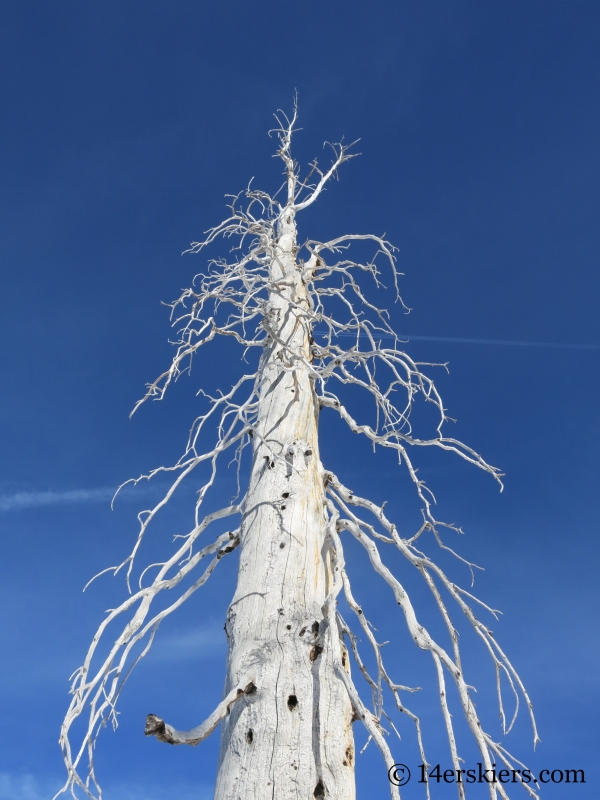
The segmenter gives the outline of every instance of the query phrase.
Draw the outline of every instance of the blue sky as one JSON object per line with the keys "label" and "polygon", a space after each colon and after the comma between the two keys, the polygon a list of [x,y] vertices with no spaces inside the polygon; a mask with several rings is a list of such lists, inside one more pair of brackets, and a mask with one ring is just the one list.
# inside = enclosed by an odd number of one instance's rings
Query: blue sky
{"label": "blue sky", "polygon": [[[0,506],[2,615],[0,800],[50,798],[63,779],[57,732],[68,702],[68,676],[78,666],[103,612],[124,597],[123,581],[105,576],[82,595],[82,587],[95,572],[124,558],[136,535],[136,512],[158,496],[160,484],[126,492],[111,512],[109,498],[123,480],[178,457],[195,412],[199,385],[230,385],[239,367],[232,350],[212,350],[189,380],[180,381],[165,402],[147,405],[130,421],[127,416],[148,382],[161,372],[170,358],[168,314],[160,302],[173,300],[203,264],[180,251],[224,216],[224,195],[244,188],[251,176],[267,191],[279,187],[280,173],[267,132],[278,108],[289,109],[298,90],[302,131],[297,137],[296,157],[306,163],[321,152],[322,140],[360,139],[361,157],[350,162],[316,206],[299,218],[300,237],[329,238],[347,232],[383,232],[400,249],[401,291],[411,315],[391,309],[397,330],[416,337],[406,348],[418,360],[450,363],[450,374],[436,373],[456,434],[506,473],[503,495],[490,478],[442,453],[419,453],[420,472],[437,494],[439,515],[464,527],[459,551],[486,568],[475,585],[482,598],[505,613],[493,629],[527,684],[536,709],[542,742],[534,755],[524,716],[507,744],[534,768],[584,768],[588,785],[546,788],[545,798],[591,798],[597,780],[598,702],[598,470],[600,363],[599,269],[599,4],[529,0],[383,2],[203,3],[189,1],[18,2],[0,8],[1,178],[2,369]],[[170,793],[182,800],[212,797],[218,736],[194,748],[168,748],[141,735],[146,713],[160,713],[182,728],[199,724],[219,699],[224,677],[224,614],[235,583],[234,557],[161,634],[123,696],[120,730],[103,732],[96,757],[107,800],[152,800]],[[383,638],[397,637],[388,657],[398,681],[425,687],[413,704],[423,717],[432,759],[450,767],[428,659],[412,652],[389,595],[350,546],[357,598],[369,605]],[[323,457],[355,491],[389,502],[395,519],[408,525],[419,511],[405,478],[388,457],[375,457],[331,420],[323,432]],[[358,762],[359,797],[386,796],[385,769],[371,747]],[[146,551],[149,560],[187,520],[193,485],[158,525]],[[480,708],[493,719],[489,666],[465,630],[469,675],[480,688]],[[408,728],[394,750],[399,762],[418,763]],[[420,586],[399,564],[401,576],[436,625]],[[556,343],[563,347],[487,344],[480,341]],[[462,730],[464,758],[477,761]],[[450,566],[454,579],[469,582],[459,565]],[[404,797],[422,797],[418,786],[410,786]]]}

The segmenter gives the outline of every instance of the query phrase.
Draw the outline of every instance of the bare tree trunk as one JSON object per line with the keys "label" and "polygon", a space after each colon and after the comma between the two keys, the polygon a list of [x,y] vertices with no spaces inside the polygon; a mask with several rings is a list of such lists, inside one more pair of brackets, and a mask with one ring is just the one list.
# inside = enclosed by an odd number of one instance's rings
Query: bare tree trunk
{"label": "bare tree trunk", "polygon": [[255,675],[256,690],[232,706],[222,725],[221,750],[215,800],[252,800],[325,797],[351,800],[355,797],[352,707],[344,684],[335,675],[332,637],[337,637],[346,669],[349,661],[338,629],[332,630],[322,608],[332,585],[323,475],[318,446],[318,407],[314,386],[306,363],[310,358],[309,329],[303,310],[308,307],[307,290],[295,260],[296,232],[293,211],[287,209],[281,217],[277,247],[271,266],[272,279],[278,281],[279,291],[271,294],[266,320],[273,336],[263,355],[258,423],[255,432],[251,479],[243,510],[240,540],[240,563],[237,589],[228,613],[226,628],[230,643],[225,694],[250,675]]}

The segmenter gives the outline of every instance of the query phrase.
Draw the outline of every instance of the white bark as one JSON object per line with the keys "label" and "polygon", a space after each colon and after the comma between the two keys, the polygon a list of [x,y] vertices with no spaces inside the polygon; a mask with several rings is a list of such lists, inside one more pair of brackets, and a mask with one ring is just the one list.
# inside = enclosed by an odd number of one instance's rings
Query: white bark
{"label": "white bark", "polygon": [[329,625],[322,607],[331,588],[330,542],[327,537],[324,479],[318,448],[318,408],[313,379],[307,364],[310,357],[307,290],[295,258],[296,234],[293,210],[283,213],[277,247],[271,269],[281,291],[271,293],[268,320],[274,334],[261,360],[260,396],[249,488],[244,503],[240,539],[239,582],[227,616],[229,651],[226,692],[253,668],[256,672],[256,692],[233,706],[222,727],[222,742],[215,800],[251,800],[323,797],[350,800],[354,797],[354,748],[351,728],[352,708],[346,689],[335,674],[333,637],[340,639],[338,627]]}

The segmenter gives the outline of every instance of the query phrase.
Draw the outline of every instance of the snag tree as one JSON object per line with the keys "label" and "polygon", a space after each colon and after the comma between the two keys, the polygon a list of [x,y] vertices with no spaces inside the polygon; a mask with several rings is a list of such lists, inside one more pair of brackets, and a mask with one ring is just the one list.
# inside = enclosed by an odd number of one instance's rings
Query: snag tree
{"label": "snag tree", "polygon": [[[286,182],[274,197],[252,188],[233,198],[229,216],[189,250],[198,254],[221,237],[235,242],[230,257],[210,261],[208,267],[171,307],[179,337],[171,367],[149,386],[143,400],[162,399],[169,385],[190,367],[194,354],[220,337],[231,337],[240,345],[251,367],[227,393],[210,399],[208,409],[193,422],[185,452],[174,466],[155,469],[147,477],[168,471],[176,476],[164,498],[151,510],[140,514],[140,531],[131,555],[112,572],[126,571],[128,587],[135,559],[149,524],[189,475],[204,464],[207,478],[198,493],[193,524],[169,558],[156,566],[153,580],[141,576],[138,588],[104,619],[72,684],[73,698],[60,733],[68,773],[65,790],[100,796],[92,758],[97,732],[110,719],[116,724],[115,706],[137,645],[137,660],[148,651],[159,624],[207,581],[223,556],[239,549],[238,583],[227,616],[228,655],[224,697],[206,721],[190,731],[179,731],[155,715],[148,716],[145,733],[172,744],[199,744],[221,723],[221,744],[215,800],[324,798],[351,800],[355,797],[353,722],[360,722],[379,748],[388,769],[395,763],[385,732],[384,695],[413,720],[422,760],[426,763],[419,718],[407,708],[401,695],[412,690],[395,682],[364,612],[353,596],[342,543],[345,536],[355,537],[375,572],[389,585],[415,646],[431,654],[438,679],[440,700],[454,768],[461,768],[444,683],[452,681],[486,769],[495,761],[513,769],[518,762],[482,728],[463,673],[457,634],[448,609],[448,598],[466,616],[495,664],[502,728],[508,731],[502,703],[501,676],[527,702],[536,739],[531,703],[517,674],[489,630],[473,612],[474,597],[451,581],[440,567],[419,549],[419,537],[432,536],[443,549],[442,533],[453,526],[438,522],[433,515],[433,498],[413,466],[410,450],[432,446],[455,454],[501,481],[499,472],[463,443],[444,434],[445,410],[434,383],[403,350],[385,312],[373,304],[364,291],[364,278],[379,284],[383,269],[390,274],[399,301],[394,248],[381,236],[350,234],[326,242],[297,240],[296,216],[314,203],[342,164],[353,157],[350,145],[334,145],[332,165],[323,172],[315,160],[304,180],[290,150],[297,112],[289,119],[281,113],[276,131]],[[422,506],[423,524],[410,538],[403,538],[382,507],[348,489],[320,460],[319,425],[324,408],[339,416],[351,431],[367,438],[375,448],[392,448],[411,479]],[[381,545],[394,548],[422,575],[448,628],[448,648],[436,641],[420,623],[407,592],[380,556]],[[223,456],[233,452],[239,468],[247,457],[250,463],[248,484],[231,504],[206,515],[205,502]],[[419,396],[434,406],[440,419],[432,438],[419,438],[411,429],[411,409]],[[375,423],[359,419],[343,399],[347,389],[363,391],[373,402]],[[81,743],[73,750],[69,736],[72,723],[85,712],[90,716]],[[350,668],[352,659],[372,692],[372,708],[364,703]],[[108,627],[121,621],[123,628],[102,655],[97,648]],[[369,671],[362,657],[356,629],[372,649],[376,671]],[[205,544],[211,524],[230,518],[232,528]],[[182,588],[176,599],[157,612],[153,601],[165,591]],[[363,261],[352,258],[352,247],[373,245],[372,257]],[[337,598],[344,597],[355,627],[340,615]],[[490,796],[508,796],[502,784],[489,786]],[[399,788],[391,782],[391,797],[400,798]],[[457,783],[458,797],[464,797],[464,784]],[[80,774],[87,755],[87,775]]]}

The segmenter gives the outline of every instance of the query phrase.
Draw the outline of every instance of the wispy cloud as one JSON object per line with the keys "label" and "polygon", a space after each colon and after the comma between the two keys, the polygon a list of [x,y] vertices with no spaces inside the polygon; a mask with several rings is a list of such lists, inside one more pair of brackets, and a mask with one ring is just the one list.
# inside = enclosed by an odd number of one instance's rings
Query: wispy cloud
{"label": "wispy cloud", "polygon": [[8,495],[0,495],[0,511],[9,511],[49,505],[70,504],[96,502],[110,502],[115,492],[115,488],[95,488],[93,489],[80,489],[61,491],[23,491]]}
{"label": "wispy cloud", "polygon": [[151,785],[146,785],[132,782],[113,784],[107,784],[104,788],[103,795],[112,800],[162,800],[166,797],[176,797],[180,800],[213,800],[214,787],[201,782],[195,783],[179,781],[173,784],[158,786],[153,781]]}
{"label": "wispy cloud", "polygon": [[161,661],[177,661],[190,659],[203,660],[222,655],[226,649],[226,640],[222,624],[213,623],[201,628],[176,634],[168,634],[163,637],[159,636],[154,644],[151,652],[154,659]]}
{"label": "wispy cloud", "polygon": [[[32,690],[37,692],[66,691],[68,687],[68,676],[79,666],[81,654],[74,649],[67,650],[63,647],[54,652],[46,653],[43,659],[31,657],[29,651],[22,655],[18,649],[8,654],[0,664],[0,702],[9,698],[13,701],[16,697],[29,698]],[[212,661],[224,666],[227,649],[227,642],[222,623],[214,621],[194,630],[175,632],[159,631],[145,660],[152,663],[157,669],[170,668],[176,664],[196,663]],[[2,790],[2,780],[0,776],[0,800],[5,800]],[[17,793],[10,798],[21,797]]]}
{"label": "wispy cloud", "polygon": [[5,772],[0,772],[0,800],[35,800],[46,800],[53,797],[60,787],[59,782],[45,781],[41,781],[31,774],[13,774]]}
{"label": "wispy cloud", "polygon": [[[156,786],[155,782],[148,786],[135,782],[119,783],[105,786],[106,795],[113,800],[160,800],[167,796],[174,796],[181,800],[210,800],[213,795],[213,788],[205,783],[194,783],[182,781],[168,786]],[[50,800],[61,787],[62,783],[57,781],[43,780],[29,773],[19,774],[0,772],[0,800]],[[65,798],[70,795],[60,795]]]}

